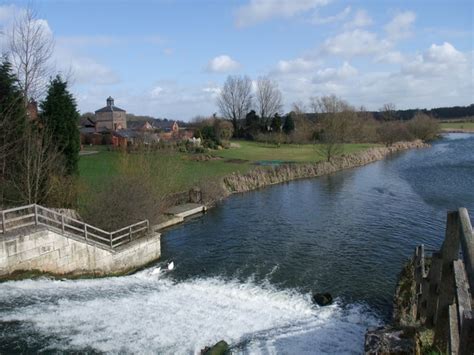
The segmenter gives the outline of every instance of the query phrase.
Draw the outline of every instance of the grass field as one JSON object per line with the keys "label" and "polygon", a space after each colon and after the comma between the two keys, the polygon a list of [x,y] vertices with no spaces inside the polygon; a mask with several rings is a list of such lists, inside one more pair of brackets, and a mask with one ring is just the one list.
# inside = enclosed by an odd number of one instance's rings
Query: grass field
{"label": "grass field", "polygon": [[[267,144],[243,141],[238,141],[239,148],[234,148],[212,152],[211,155],[218,158],[214,160],[200,161],[192,160],[192,155],[183,153],[167,153],[162,150],[148,154],[145,159],[152,159],[152,169],[157,172],[153,175],[158,185],[165,176],[169,179],[166,185],[170,193],[184,191],[201,182],[219,178],[234,172],[245,172],[255,167],[255,163],[266,161],[301,162],[316,162],[322,159],[316,152],[314,145],[283,145],[279,147]],[[81,156],[79,161],[80,177],[81,184],[86,187],[84,195],[104,186],[111,177],[119,173],[121,153],[93,147],[90,150],[99,150],[97,154]],[[369,144],[348,144],[344,146],[344,154],[364,150],[375,145]],[[140,164],[141,155],[132,153],[128,155],[132,163],[136,159],[136,164]]]}
{"label": "grass field", "polygon": [[447,130],[453,129],[454,130],[458,129],[461,130],[467,130],[474,131],[474,122],[444,122],[442,123],[441,124],[441,128]]}

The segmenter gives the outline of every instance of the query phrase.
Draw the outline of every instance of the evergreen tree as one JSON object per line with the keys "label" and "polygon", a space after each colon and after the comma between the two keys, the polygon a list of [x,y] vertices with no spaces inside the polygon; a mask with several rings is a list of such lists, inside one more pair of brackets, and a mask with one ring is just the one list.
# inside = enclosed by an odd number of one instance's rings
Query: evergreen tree
{"label": "evergreen tree", "polygon": [[16,160],[15,155],[19,154],[22,146],[23,137],[27,123],[27,116],[22,93],[19,88],[16,76],[13,74],[11,64],[7,59],[3,58],[0,61],[0,204],[5,203],[6,193],[10,186],[9,182],[16,177],[12,176],[17,172]]}
{"label": "evergreen tree", "polygon": [[293,115],[291,113],[287,115],[285,121],[283,125],[283,130],[286,134],[290,134],[295,128],[293,117],[292,117]]}
{"label": "evergreen tree", "polygon": [[273,132],[281,132],[282,125],[282,121],[280,116],[277,112],[272,119],[271,127]]}
{"label": "evergreen tree", "polygon": [[76,103],[74,98],[67,88],[67,82],[62,80],[62,78],[58,75],[50,82],[47,93],[46,99],[41,103],[42,115],[42,119],[46,128],[53,138],[57,145],[57,147],[64,155],[66,167],[66,174],[71,175],[78,173],[78,165],[80,145],[80,139],[78,127],[78,123],[80,117],[76,107]]}

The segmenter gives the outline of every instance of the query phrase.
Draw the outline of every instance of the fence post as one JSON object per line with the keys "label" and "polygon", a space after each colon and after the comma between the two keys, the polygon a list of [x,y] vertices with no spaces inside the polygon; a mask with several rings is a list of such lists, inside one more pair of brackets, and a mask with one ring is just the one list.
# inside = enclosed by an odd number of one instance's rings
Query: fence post
{"label": "fence post", "polygon": [[87,240],[87,224],[84,223],[84,232],[85,240]]}
{"label": "fence post", "polygon": [[34,206],[35,223],[35,225],[38,225],[38,209],[36,203]]}
{"label": "fence post", "polygon": [[6,212],[2,211],[2,228],[3,234],[6,234],[6,224],[5,213]]}
{"label": "fence post", "polygon": [[63,233],[65,233],[64,217],[64,215],[61,215],[61,228]]}
{"label": "fence post", "polygon": [[129,238],[131,242],[132,240],[132,228],[130,225],[129,230]]}
{"label": "fence post", "polygon": [[109,233],[110,239],[110,247],[113,248],[113,247],[112,232]]}
{"label": "fence post", "polygon": [[149,232],[149,220],[146,220],[147,232]]}

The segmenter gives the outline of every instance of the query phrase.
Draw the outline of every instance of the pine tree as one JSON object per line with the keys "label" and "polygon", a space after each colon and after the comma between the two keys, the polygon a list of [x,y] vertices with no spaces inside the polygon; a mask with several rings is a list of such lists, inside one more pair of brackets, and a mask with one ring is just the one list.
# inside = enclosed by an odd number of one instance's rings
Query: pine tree
{"label": "pine tree", "polygon": [[283,130],[286,134],[290,134],[295,128],[294,121],[291,113],[287,115],[285,121],[283,125]]}
{"label": "pine tree", "polygon": [[14,178],[17,169],[15,155],[19,154],[21,150],[23,137],[27,123],[27,116],[22,93],[19,88],[16,76],[13,74],[11,64],[7,59],[3,58],[0,61],[0,204],[5,203],[6,193],[9,188],[9,181]]}
{"label": "pine tree", "polygon": [[78,165],[80,145],[80,140],[78,127],[79,117],[74,96],[67,90],[67,82],[62,80],[62,78],[58,75],[50,82],[47,93],[46,99],[41,103],[42,117],[45,127],[52,136],[58,148],[64,156],[66,167],[66,173],[70,175],[78,174]]}
{"label": "pine tree", "polygon": [[272,119],[271,127],[273,132],[281,132],[281,130],[282,124],[280,115],[277,112]]}

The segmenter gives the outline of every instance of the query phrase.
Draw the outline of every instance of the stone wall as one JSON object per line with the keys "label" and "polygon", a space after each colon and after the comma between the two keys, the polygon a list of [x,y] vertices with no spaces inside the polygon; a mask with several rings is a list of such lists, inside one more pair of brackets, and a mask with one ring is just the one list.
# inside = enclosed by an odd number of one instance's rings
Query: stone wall
{"label": "stone wall", "polygon": [[77,240],[73,237],[66,237],[48,229],[34,229],[19,234],[0,236],[0,278],[6,278],[14,272],[27,271],[37,271],[60,275],[103,275],[124,273],[141,267],[159,258],[161,253],[159,233],[138,239],[114,250]]}

